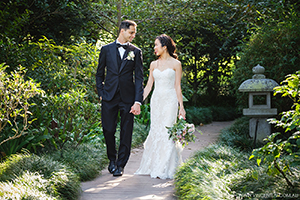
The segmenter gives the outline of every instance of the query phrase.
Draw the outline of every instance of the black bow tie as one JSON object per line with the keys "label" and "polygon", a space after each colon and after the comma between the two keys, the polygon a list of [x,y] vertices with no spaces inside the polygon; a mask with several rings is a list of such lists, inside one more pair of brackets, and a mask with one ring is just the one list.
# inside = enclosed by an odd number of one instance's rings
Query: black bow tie
{"label": "black bow tie", "polygon": [[123,47],[124,49],[128,48],[128,45],[127,44],[123,45],[119,43],[117,43],[117,47],[120,48],[118,47]]}

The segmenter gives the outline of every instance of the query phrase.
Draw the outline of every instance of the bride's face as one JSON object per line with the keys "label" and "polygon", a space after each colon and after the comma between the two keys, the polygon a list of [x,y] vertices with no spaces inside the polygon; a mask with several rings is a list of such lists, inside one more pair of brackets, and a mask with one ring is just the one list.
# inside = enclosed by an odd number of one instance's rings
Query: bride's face
{"label": "bride's face", "polygon": [[159,40],[157,38],[155,41],[154,52],[155,50],[155,55],[157,56],[161,56],[166,50],[166,46],[162,47],[162,46]]}

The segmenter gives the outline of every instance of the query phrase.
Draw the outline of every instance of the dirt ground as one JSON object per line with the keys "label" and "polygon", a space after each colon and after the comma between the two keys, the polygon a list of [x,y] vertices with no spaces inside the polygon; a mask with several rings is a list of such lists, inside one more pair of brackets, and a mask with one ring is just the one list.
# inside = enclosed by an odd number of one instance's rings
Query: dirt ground
{"label": "dirt ground", "polygon": [[[81,183],[82,192],[80,200],[112,200],[110,199],[119,200],[127,199],[132,200],[175,200],[174,191],[173,180],[169,179],[163,180],[150,178],[150,176],[144,176],[134,175],[134,172],[138,169],[144,149],[140,148],[133,149],[129,160],[124,170],[124,175],[120,177],[113,177],[106,168],[102,171],[102,175],[91,181]],[[195,134],[197,138],[195,143],[189,143],[189,145],[185,147],[182,153],[183,161],[189,158],[195,152],[202,149],[216,141],[221,130],[233,123],[233,121],[229,121],[227,122],[215,122],[202,126],[198,126],[196,129],[202,131],[202,136],[198,131]]]}

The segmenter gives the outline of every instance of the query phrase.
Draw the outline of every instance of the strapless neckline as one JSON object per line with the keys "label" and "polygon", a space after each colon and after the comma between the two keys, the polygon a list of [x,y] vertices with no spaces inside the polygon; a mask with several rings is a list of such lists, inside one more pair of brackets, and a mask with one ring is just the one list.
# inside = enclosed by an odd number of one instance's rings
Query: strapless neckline
{"label": "strapless neckline", "polygon": [[171,68],[166,68],[166,69],[162,71],[157,68],[156,68],[152,71],[157,70],[160,72],[163,72],[168,70],[169,69],[175,72],[175,70]]}

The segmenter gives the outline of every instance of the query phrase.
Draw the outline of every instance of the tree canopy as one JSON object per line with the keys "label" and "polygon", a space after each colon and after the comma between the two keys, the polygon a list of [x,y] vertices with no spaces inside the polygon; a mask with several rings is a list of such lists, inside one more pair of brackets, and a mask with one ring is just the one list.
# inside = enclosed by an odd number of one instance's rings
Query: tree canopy
{"label": "tree canopy", "polygon": [[[0,38],[5,47],[1,51],[1,62],[19,64],[36,62],[36,57],[18,50],[25,47],[21,42],[36,42],[45,37],[52,40],[58,45],[75,44],[86,42],[95,44],[97,40],[102,44],[112,41],[116,38],[120,20],[129,19],[136,21],[138,25],[138,31],[134,43],[143,50],[145,74],[145,82],[147,79],[150,62],[156,59],[153,50],[155,37],[163,33],[170,35],[176,43],[180,61],[184,69],[183,86],[184,96],[188,98],[190,105],[208,105],[221,103],[235,104],[235,100],[233,95],[237,82],[232,81],[232,74],[242,56],[241,49],[245,49],[244,45],[249,41],[250,36],[259,32],[260,27],[275,26],[279,23],[285,23],[293,16],[299,16],[299,3],[295,0],[276,1],[272,0],[196,0],[148,0],[144,1],[132,0],[114,0],[110,1],[82,0],[23,0],[11,1],[5,0],[0,3],[0,26],[2,30]],[[282,71],[281,77],[286,72]]]}
{"label": "tree canopy", "polygon": [[80,37],[84,37],[90,41],[95,41],[99,36],[99,29],[101,28],[109,31],[111,24],[115,26],[116,22],[108,17],[116,12],[113,6],[109,6],[106,2],[89,0],[17,0],[15,1],[5,0],[0,2],[0,24],[2,36],[3,37],[15,38],[19,42],[23,40],[30,40],[37,41],[44,36],[55,41],[57,44],[69,44],[77,41]]}

